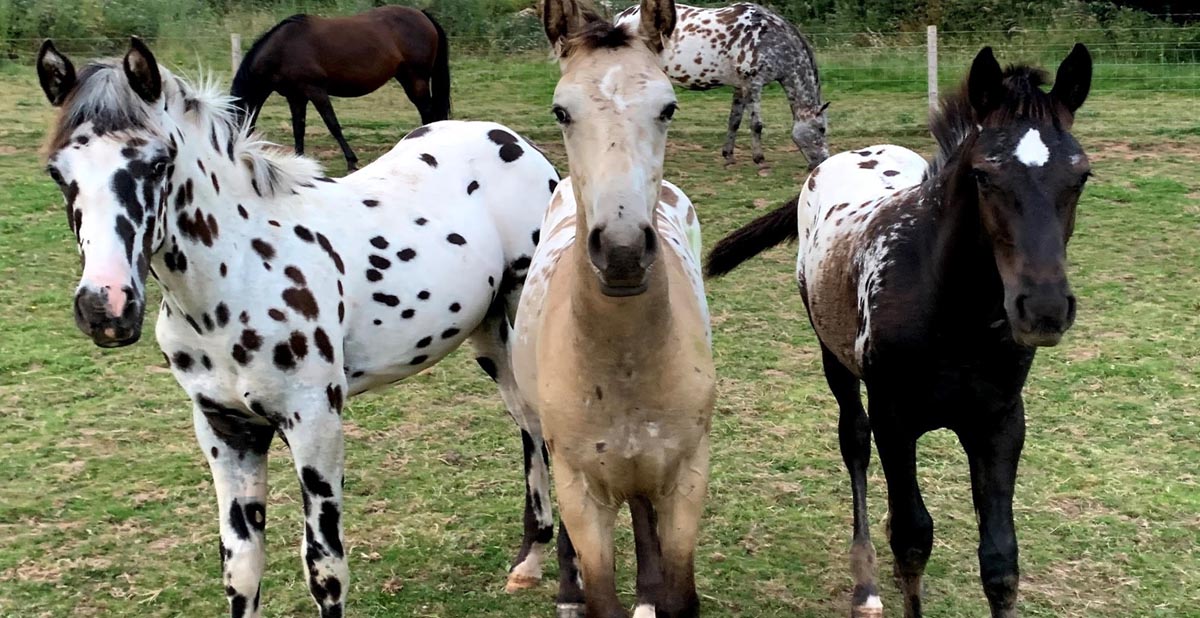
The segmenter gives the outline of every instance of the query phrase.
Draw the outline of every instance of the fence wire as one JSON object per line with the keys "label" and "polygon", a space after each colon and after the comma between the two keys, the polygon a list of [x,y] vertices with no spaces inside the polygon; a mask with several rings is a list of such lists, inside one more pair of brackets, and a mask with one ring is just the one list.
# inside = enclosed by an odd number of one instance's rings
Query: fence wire
{"label": "fence wire", "polygon": [[[1075,41],[1087,43],[1096,65],[1089,108],[1117,133],[1134,133],[1140,130],[1163,136],[1200,135],[1200,25],[1187,26],[1110,29],[1093,28],[1041,30],[947,31],[938,32],[938,91],[944,93],[955,89],[963,78],[973,57],[983,45],[991,45],[1002,63],[1030,62],[1053,72]],[[924,32],[866,32],[819,32],[808,35],[817,55],[825,97],[837,101],[861,94],[886,95],[899,120],[915,129],[923,127],[927,116],[927,52]],[[548,60],[546,44],[535,17],[525,16],[508,37],[452,36],[452,56],[460,61],[483,60],[495,65],[494,71],[501,77],[510,61],[535,62]],[[148,40],[164,60],[182,67],[202,66],[220,73],[230,70],[229,32]],[[82,58],[117,54],[127,48],[127,38],[78,37],[54,41],[61,50]],[[0,39],[10,63],[31,66],[41,43],[40,39]],[[248,47],[257,33],[241,32],[243,47]]]}

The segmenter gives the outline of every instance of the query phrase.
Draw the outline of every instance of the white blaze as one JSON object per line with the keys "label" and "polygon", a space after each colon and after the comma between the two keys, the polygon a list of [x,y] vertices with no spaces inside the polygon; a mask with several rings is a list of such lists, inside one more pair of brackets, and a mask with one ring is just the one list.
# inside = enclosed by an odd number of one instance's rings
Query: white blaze
{"label": "white blaze", "polygon": [[1049,150],[1041,139],[1040,132],[1036,129],[1031,128],[1027,131],[1018,144],[1015,150],[1014,154],[1017,159],[1024,164],[1031,167],[1036,167],[1044,165],[1049,160]]}

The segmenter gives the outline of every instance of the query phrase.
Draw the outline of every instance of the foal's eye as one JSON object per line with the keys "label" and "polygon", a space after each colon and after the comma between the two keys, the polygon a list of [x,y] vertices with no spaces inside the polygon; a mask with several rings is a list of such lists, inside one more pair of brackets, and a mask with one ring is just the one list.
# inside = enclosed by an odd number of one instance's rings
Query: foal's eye
{"label": "foal's eye", "polygon": [[566,125],[571,122],[571,118],[566,109],[558,105],[554,105],[552,108],[552,112],[560,125]]}
{"label": "foal's eye", "polygon": [[672,120],[674,115],[678,109],[678,105],[675,103],[670,103],[665,106],[661,112],[659,118],[662,121],[666,122]]}
{"label": "foal's eye", "polygon": [[988,173],[984,171],[976,169],[971,171],[971,175],[981,189],[989,188],[991,184],[990,178]]}
{"label": "foal's eye", "polygon": [[153,163],[152,172],[155,177],[161,177],[166,171],[169,161],[165,159],[161,159]]}

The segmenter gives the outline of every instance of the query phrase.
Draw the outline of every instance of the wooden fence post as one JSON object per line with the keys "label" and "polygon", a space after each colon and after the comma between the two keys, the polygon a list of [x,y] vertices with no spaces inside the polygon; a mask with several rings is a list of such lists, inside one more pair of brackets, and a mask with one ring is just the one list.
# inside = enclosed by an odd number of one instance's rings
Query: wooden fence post
{"label": "wooden fence post", "polygon": [[938,50],[937,25],[929,25],[927,28],[927,79],[928,101],[930,112],[936,111],[938,105]]}
{"label": "wooden fence post", "polygon": [[236,73],[242,60],[242,50],[240,33],[230,33],[231,55],[231,72]]}

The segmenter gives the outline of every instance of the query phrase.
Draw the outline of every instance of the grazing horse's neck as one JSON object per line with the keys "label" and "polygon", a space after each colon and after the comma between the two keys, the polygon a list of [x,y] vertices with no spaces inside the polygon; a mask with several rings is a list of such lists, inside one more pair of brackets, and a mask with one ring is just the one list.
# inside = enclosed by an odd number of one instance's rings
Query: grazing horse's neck
{"label": "grazing horse's neck", "polygon": [[[655,344],[670,332],[671,310],[667,271],[663,255],[651,268],[648,277],[648,288],[644,293],[629,297],[609,297],[602,293],[587,252],[586,239],[589,233],[581,205],[576,218],[576,241],[571,247],[571,258],[574,269],[571,294],[571,318],[580,327],[575,330],[586,347],[592,360],[603,362],[611,358],[626,362],[642,362],[662,348]],[[589,341],[601,342],[599,346],[588,346]]]}

